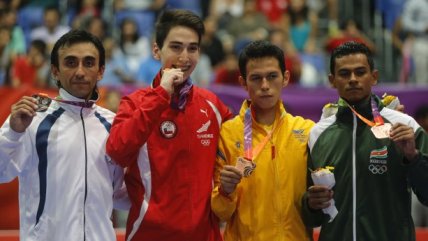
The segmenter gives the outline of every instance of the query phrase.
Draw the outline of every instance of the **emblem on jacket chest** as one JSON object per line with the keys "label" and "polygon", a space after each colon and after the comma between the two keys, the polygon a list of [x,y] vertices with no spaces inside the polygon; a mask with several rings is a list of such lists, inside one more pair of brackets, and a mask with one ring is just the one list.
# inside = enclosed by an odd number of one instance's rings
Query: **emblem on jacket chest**
{"label": "emblem on jacket chest", "polygon": [[370,163],[368,167],[368,169],[371,173],[376,175],[376,174],[380,175],[386,173],[388,168],[387,166],[388,150],[386,146],[383,147],[378,149],[371,150],[370,155]]}
{"label": "emblem on jacket chest", "polygon": [[168,121],[163,121],[160,125],[160,132],[163,137],[169,139],[175,137],[177,133],[177,127],[175,123],[171,121],[167,120]]}
{"label": "emblem on jacket chest", "polygon": [[201,144],[204,146],[210,146],[211,142],[211,138],[212,140],[214,137],[214,135],[208,131],[211,124],[211,120],[208,120],[208,121],[204,123],[197,129],[196,134],[197,138],[199,139]]}

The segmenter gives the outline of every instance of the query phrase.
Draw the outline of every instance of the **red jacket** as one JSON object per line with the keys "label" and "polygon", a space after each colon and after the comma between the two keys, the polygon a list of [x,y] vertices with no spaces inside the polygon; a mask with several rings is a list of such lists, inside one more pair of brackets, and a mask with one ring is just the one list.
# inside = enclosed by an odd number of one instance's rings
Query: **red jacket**
{"label": "red jacket", "polygon": [[187,103],[184,110],[176,110],[171,108],[168,94],[162,87],[151,87],[140,90],[122,99],[107,142],[107,153],[120,165],[127,168],[125,180],[132,205],[129,214],[126,234],[127,240],[152,241],[208,241],[221,240],[217,220],[212,213],[210,207],[210,198],[213,182],[213,173],[220,127],[221,123],[233,115],[228,109],[212,92],[193,86],[189,93]]}

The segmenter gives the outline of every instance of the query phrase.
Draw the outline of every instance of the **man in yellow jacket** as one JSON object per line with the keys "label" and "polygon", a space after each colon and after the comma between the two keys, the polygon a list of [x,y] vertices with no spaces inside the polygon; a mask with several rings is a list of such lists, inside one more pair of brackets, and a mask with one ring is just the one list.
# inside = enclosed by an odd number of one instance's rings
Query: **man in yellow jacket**
{"label": "man in yellow jacket", "polygon": [[225,241],[257,241],[272,240],[281,241],[296,240],[303,241],[312,239],[311,234],[305,227],[301,217],[301,203],[302,197],[306,190],[307,150],[307,142],[308,134],[314,123],[310,120],[292,116],[286,112],[281,100],[281,91],[288,83],[290,74],[285,68],[283,51],[275,45],[265,41],[255,41],[246,46],[239,56],[240,81],[249,94],[249,100],[245,100],[238,116],[222,125],[214,177],[215,185],[212,195],[211,202],[212,210],[223,221],[227,221],[224,237]]}

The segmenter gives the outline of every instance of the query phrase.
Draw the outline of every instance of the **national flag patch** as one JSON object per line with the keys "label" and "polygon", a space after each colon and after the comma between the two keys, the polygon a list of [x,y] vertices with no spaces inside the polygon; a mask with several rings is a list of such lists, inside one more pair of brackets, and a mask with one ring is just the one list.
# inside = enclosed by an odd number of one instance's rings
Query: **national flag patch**
{"label": "national flag patch", "polygon": [[388,151],[386,146],[383,147],[379,149],[372,150],[370,153],[370,159],[387,159],[388,155]]}

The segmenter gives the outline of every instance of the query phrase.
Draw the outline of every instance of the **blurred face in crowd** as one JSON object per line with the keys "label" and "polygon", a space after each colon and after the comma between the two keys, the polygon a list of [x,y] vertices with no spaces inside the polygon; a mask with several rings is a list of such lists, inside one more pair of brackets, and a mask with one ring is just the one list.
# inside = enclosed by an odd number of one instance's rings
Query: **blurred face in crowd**
{"label": "blurred face in crowd", "polygon": [[187,79],[193,71],[197,64],[199,59],[200,54],[199,39],[197,32],[190,28],[183,26],[174,26],[169,32],[164,41],[163,48],[162,46],[161,50],[155,42],[153,49],[153,54],[155,58],[161,61],[163,69],[168,68],[177,68],[181,69],[184,74],[184,79]]}
{"label": "blurred face in crowd", "polygon": [[281,72],[278,60],[274,57],[261,57],[263,58],[250,59],[246,65],[246,80],[240,75],[240,81],[248,92],[250,97],[252,106],[254,107],[257,113],[276,112],[276,105],[280,99],[282,89],[288,84],[289,78],[289,71]]}
{"label": "blurred face in crowd", "polygon": [[354,104],[370,97],[372,87],[377,83],[378,75],[378,71],[376,70],[371,71],[366,55],[359,53],[348,55],[335,59],[335,71],[329,75],[329,80],[332,86],[337,89],[339,96],[347,101],[352,104]]}
{"label": "blurred face in crowd", "polygon": [[49,10],[45,12],[44,17],[44,21],[45,25],[48,29],[53,30],[57,25],[58,27],[59,21],[59,14],[57,11],[53,10]]}
{"label": "blurred face in crowd", "polygon": [[88,99],[91,95],[96,85],[96,83],[102,79],[104,71],[104,67],[99,67],[99,53],[96,47],[91,42],[85,42],[81,43],[78,43],[60,48],[58,52],[59,62],[59,69],[53,65],[51,67],[52,73],[55,79],[59,80],[63,88],[73,96],[84,99]]}
{"label": "blurred face in crowd", "polygon": [[10,41],[11,35],[10,30],[4,27],[5,28],[0,28],[0,47],[2,47],[2,48],[6,46]]}
{"label": "blurred face in crowd", "polygon": [[39,67],[40,67],[44,64],[45,60],[45,55],[36,48],[32,46],[30,46],[30,48],[28,52],[28,57],[30,64],[38,68]]}

